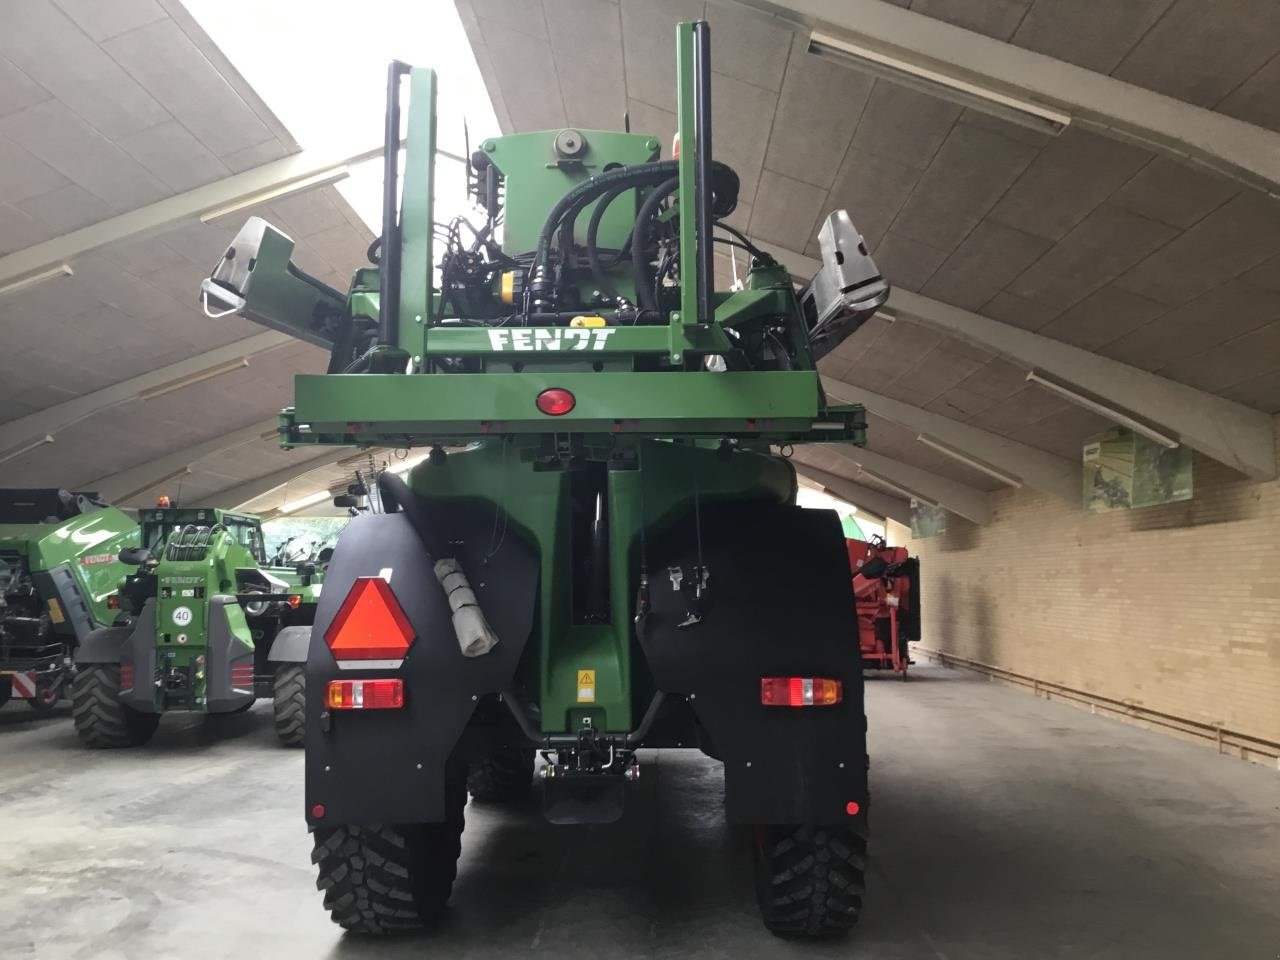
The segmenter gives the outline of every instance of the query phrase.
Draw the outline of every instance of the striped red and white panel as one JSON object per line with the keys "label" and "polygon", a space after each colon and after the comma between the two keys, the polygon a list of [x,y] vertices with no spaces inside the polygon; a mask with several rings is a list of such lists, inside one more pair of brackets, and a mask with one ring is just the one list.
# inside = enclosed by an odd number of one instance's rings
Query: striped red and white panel
{"label": "striped red and white panel", "polygon": [[10,673],[11,697],[19,699],[33,699],[36,695],[37,687],[36,674],[31,672]]}

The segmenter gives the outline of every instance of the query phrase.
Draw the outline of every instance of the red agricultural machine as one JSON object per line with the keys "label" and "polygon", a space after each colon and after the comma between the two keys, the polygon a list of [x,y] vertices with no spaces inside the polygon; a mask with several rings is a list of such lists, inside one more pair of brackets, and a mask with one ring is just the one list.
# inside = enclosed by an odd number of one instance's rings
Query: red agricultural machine
{"label": "red agricultural machine", "polygon": [[859,645],[864,669],[891,669],[905,681],[910,660],[906,643],[920,640],[920,608],[919,559],[910,557],[905,547],[889,547],[883,538],[874,535],[869,542],[856,539],[846,539],[859,625]]}

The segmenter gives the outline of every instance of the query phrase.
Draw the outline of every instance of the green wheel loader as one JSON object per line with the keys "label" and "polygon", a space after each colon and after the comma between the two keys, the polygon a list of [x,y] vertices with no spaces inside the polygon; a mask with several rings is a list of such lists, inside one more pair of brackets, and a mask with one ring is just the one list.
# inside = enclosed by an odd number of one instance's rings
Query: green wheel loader
{"label": "green wheel loader", "polygon": [[[884,303],[889,291],[845,212],[832,213],[820,229],[821,269],[799,292],[784,266],[725,221],[737,203],[738,175],[712,158],[709,28],[701,21],[677,28],[679,158],[662,160],[658,140],[643,134],[572,129],[486,138],[467,163],[477,222],[432,226],[435,74],[396,62],[389,66],[383,233],[345,293],[326,287],[291,263],[292,240],[261,220],[251,218],[200,289],[208,316],[236,313],[330,349],[328,373],[296,377],[294,405],[280,416],[285,446],[425,447],[432,453],[404,479],[385,471],[378,480],[382,513],[354,517],[338,541],[314,621],[306,666],[306,815],[326,908],[343,928],[372,935],[417,928],[439,915],[454,881],[469,784],[475,800],[516,800],[529,792],[536,756],[545,818],[563,825],[605,823],[621,817],[629,783],[642,775],[639,748],[696,748],[723,762],[726,820],[750,827],[763,924],[781,936],[812,936],[853,925],[861,911],[868,830],[867,754],[856,614],[841,524],[834,512],[796,508],[796,473],[783,454],[792,443],[864,443],[864,410],[827,402],[814,364]],[[713,243],[743,249],[752,263],[744,290],[714,289]],[[402,92],[408,88],[406,161],[399,170]]]}
{"label": "green wheel loader", "polygon": [[155,732],[161,715],[172,710],[224,715],[248,709],[260,696],[273,698],[276,733],[285,745],[302,745],[306,686],[303,667],[323,574],[312,562],[290,567],[267,567],[260,518],[215,508],[165,507],[142,511],[141,545],[121,553],[120,560],[134,568],[119,586],[120,617],[111,625],[92,632],[75,652],[77,672],[73,690],[73,716],[80,739],[89,747],[107,748],[143,745]]}
{"label": "green wheel loader", "polygon": [[102,502],[95,493],[74,493],[59,489],[0,489],[0,706],[11,699],[23,699],[36,711],[50,711],[65,693],[73,672],[72,653],[94,630],[115,620],[114,595],[127,568],[116,558],[121,549],[139,546],[139,526],[130,516]]}

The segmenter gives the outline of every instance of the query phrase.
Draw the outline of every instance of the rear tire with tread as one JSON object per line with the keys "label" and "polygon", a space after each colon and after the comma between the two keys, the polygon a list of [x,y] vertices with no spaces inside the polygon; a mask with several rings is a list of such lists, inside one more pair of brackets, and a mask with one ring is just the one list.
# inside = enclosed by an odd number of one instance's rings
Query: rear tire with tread
{"label": "rear tire with tread", "polygon": [[761,826],[756,829],[756,880],[757,896],[764,926],[776,935],[789,938],[812,938],[847,930],[856,924],[860,916],[865,888],[866,839],[847,827],[802,825],[798,826]]}
{"label": "rear tire with tread", "polygon": [[150,740],[159,723],[160,715],[142,713],[127,706],[120,700],[120,665],[115,663],[82,664],[78,669],[72,687],[72,714],[77,733],[86,746],[97,749],[119,748],[143,745]]}
{"label": "rear tire with tread", "polygon": [[480,803],[503,803],[516,802],[527,798],[532,792],[535,755],[533,748],[514,746],[503,746],[496,749],[486,758],[472,763],[468,768],[467,787],[473,799]]}
{"label": "rear tire with tread", "polygon": [[303,664],[281,663],[276,666],[273,682],[273,712],[276,735],[283,746],[300,746],[304,743],[306,693],[305,668]]}
{"label": "rear tire with tread", "polygon": [[324,893],[324,904],[333,921],[352,933],[380,936],[413,932],[436,922],[445,908],[456,876],[466,799],[465,786],[460,780],[446,787],[447,820],[442,823],[401,825],[347,826],[316,828],[313,832],[312,860],[318,867],[317,887]]}

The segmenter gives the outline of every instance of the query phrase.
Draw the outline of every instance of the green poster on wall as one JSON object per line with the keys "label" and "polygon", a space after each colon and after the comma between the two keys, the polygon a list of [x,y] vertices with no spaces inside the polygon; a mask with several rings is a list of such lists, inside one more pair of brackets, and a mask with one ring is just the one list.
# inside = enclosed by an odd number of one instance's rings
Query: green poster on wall
{"label": "green poster on wall", "polygon": [[1083,450],[1083,501],[1086,512],[1100,513],[1188,500],[1193,496],[1193,472],[1191,451],[1183,446],[1170,448],[1125,428],[1115,427],[1086,441]]}
{"label": "green poster on wall", "polygon": [[913,538],[927,538],[939,536],[946,532],[946,524],[947,512],[944,508],[927,504],[913,500],[911,510],[911,530]]}

